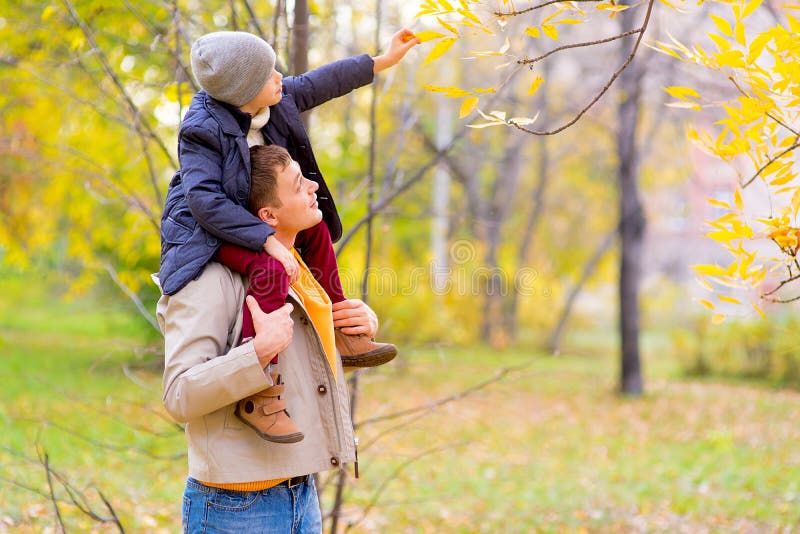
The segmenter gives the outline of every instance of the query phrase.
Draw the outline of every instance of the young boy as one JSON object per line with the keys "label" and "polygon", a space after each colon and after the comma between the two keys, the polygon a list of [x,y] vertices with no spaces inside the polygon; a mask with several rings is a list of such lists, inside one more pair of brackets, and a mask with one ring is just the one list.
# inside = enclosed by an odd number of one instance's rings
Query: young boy
{"label": "young boy", "polygon": [[[374,74],[397,63],[411,47],[420,42],[405,28],[395,35],[387,52],[374,58],[364,55],[335,62],[300,76],[284,78],[275,70],[275,54],[269,44],[254,35],[243,32],[217,32],[203,36],[194,43],[191,54],[193,71],[203,90],[197,93],[182,123],[179,135],[180,169],[171,181],[161,225],[162,247],[160,277],[163,293],[172,295],[199,275],[207,262],[216,255],[223,241],[254,252],[264,250],[283,265],[292,282],[298,274],[298,264],[292,253],[279,243],[268,224],[251,214],[246,208],[250,187],[249,145],[274,144],[285,147],[300,166],[304,175],[318,183],[323,222],[297,235],[296,246],[333,303],[333,311],[346,314],[349,304],[344,298],[332,243],[341,236],[341,224],[330,193],[317,165],[299,114],[372,81]],[[362,367],[390,361],[397,352],[393,345],[375,343],[364,336],[349,336],[341,329],[336,331],[336,341],[345,367]],[[272,288],[280,295],[285,287]],[[255,293],[274,295],[272,290]]]}

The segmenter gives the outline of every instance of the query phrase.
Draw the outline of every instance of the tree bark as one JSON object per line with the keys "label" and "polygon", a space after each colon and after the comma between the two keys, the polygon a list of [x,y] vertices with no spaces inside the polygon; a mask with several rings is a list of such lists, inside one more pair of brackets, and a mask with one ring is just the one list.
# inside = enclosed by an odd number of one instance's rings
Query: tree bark
{"label": "tree bark", "polygon": [[[639,156],[636,140],[640,100],[640,82],[644,69],[641,58],[637,58],[621,75],[619,81],[618,133],[617,137],[620,214],[619,232],[620,236],[619,305],[619,326],[621,342],[620,390],[623,394],[637,396],[643,394],[643,385],[639,347],[640,312],[639,303],[639,292],[642,262],[643,239],[646,222],[638,191]],[[623,32],[632,29],[634,21],[628,17],[622,17]],[[630,46],[622,45],[619,50],[623,61],[628,57]]]}
{"label": "tree bark", "polygon": [[[295,0],[294,5],[294,13],[292,31],[290,62],[290,70],[292,75],[299,75],[308,71],[309,29],[309,9],[308,0]],[[310,111],[307,111],[300,114],[304,125],[308,130],[310,119]]]}

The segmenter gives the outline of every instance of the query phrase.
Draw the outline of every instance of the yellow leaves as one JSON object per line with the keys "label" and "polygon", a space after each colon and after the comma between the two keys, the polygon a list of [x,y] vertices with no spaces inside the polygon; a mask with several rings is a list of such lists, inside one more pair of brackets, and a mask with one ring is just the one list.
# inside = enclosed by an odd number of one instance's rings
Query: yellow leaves
{"label": "yellow leaves", "polygon": [[526,28],[525,33],[531,37],[535,38],[539,38],[541,34],[540,29],[537,27],[530,27]]}
{"label": "yellow leaves", "polygon": [[469,91],[454,86],[448,87],[442,87],[430,85],[424,85],[423,87],[430,92],[434,92],[443,93],[443,96],[451,98],[460,98],[473,95],[473,93]]}
{"label": "yellow leaves", "polygon": [[422,31],[414,34],[421,42],[426,42],[428,41],[445,37],[446,35],[442,33],[434,31]]}
{"label": "yellow leaves", "polygon": [[53,5],[49,5],[42,11],[41,18],[41,22],[45,23],[57,12],[57,8]]}
{"label": "yellow leaves", "polygon": [[721,17],[714,14],[710,14],[709,16],[714,23],[718,30],[724,35],[728,37],[733,37],[733,30],[729,22]]}
{"label": "yellow leaves", "polygon": [[607,3],[603,3],[597,4],[596,9],[602,11],[609,11],[610,18],[614,18],[617,12],[621,12],[630,8],[630,5],[621,5],[614,3]]}
{"label": "yellow leaves", "polygon": [[440,93],[444,96],[450,98],[464,98],[461,105],[459,113],[459,118],[463,118],[470,114],[476,107],[479,101],[479,93],[494,93],[497,89],[490,87],[486,88],[476,87],[471,90],[467,90],[457,87],[444,87],[429,85],[422,86],[430,92]]}
{"label": "yellow leaves", "polygon": [[542,27],[542,31],[545,35],[553,40],[558,40],[558,31],[555,25],[549,24],[543,24]]}
{"label": "yellow leaves", "polygon": [[707,308],[711,310],[715,310],[715,306],[710,301],[703,299],[698,299],[698,302]]}
{"label": "yellow leaves", "polygon": [[470,114],[476,107],[478,103],[479,99],[478,97],[471,97],[464,99],[460,108],[459,118],[463,118]]}
{"label": "yellow leaves", "polygon": [[722,323],[726,320],[726,316],[723,314],[715,314],[711,319],[712,324],[717,325],[721,324]]}
{"label": "yellow leaves", "polygon": [[697,275],[704,276],[721,277],[728,276],[728,271],[724,268],[717,265],[706,264],[704,265],[693,265],[692,268]]}
{"label": "yellow leaves", "polygon": [[740,188],[737,187],[734,194],[734,203],[736,207],[740,212],[744,210],[744,207]]}
{"label": "yellow leaves", "polygon": [[458,35],[459,33],[457,29],[451,24],[439,17],[437,17],[437,21],[445,28],[454,34]]}
{"label": "yellow leaves", "polygon": [[752,0],[747,3],[741,15],[741,18],[745,18],[752,14],[758,7],[762,4],[763,0]]}
{"label": "yellow leaves", "polygon": [[527,93],[528,96],[535,94],[544,80],[541,76],[537,75],[533,82],[532,83]]}
{"label": "yellow leaves", "polygon": [[701,109],[701,106],[696,102],[688,100],[691,98],[700,98],[700,94],[691,88],[678,86],[673,86],[664,88],[665,91],[672,96],[679,99],[681,102],[671,102],[666,104],[667,106],[677,108],[685,108],[697,110]]}
{"label": "yellow leaves", "polygon": [[665,87],[664,89],[667,93],[674,97],[679,99],[684,100],[688,97],[700,98],[700,95],[695,90],[687,87],[675,86]]}
{"label": "yellow leaves", "polygon": [[746,44],[745,25],[741,21],[737,21],[734,32],[736,40],[740,45],[745,46]]}
{"label": "yellow leaves", "polygon": [[445,38],[438,42],[433,48],[428,55],[424,61],[422,65],[426,65],[434,61],[444,55],[453,45],[457,39],[455,38]]}

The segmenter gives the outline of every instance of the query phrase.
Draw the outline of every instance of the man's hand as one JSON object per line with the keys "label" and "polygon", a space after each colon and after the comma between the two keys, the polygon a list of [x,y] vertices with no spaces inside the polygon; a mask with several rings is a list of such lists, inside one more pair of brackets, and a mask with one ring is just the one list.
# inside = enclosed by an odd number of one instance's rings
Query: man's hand
{"label": "man's hand", "polygon": [[275,355],[289,347],[293,333],[293,321],[290,316],[293,306],[287,302],[280,308],[268,314],[263,312],[253,296],[247,295],[246,302],[252,316],[255,333],[253,341],[255,351],[262,366],[266,367]]}
{"label": "man's hand", "polygon": [[388,49],[384,54],[373,57],[374,63],[373,72],[377,73],[398,63],[406,54],[409,50],[422,42],[410,30],[404,28],[393,35]]}
{"label": "man's hand", "polygon": [[357,299],[349,299],[332,305],[333,314],[334,328],[340,328],[344,334],[353,335],[364,334],[371,338],[377,333],[378,327],[378,319],[373,310],[362,301]]}
{"label": "man's hand", "polygon": [[289,284],[295,284],[299,275],[299,263],[291,252],[271,233],[264,244],[264,250],[272,257],[279,261],[283,266],[289,278]]}

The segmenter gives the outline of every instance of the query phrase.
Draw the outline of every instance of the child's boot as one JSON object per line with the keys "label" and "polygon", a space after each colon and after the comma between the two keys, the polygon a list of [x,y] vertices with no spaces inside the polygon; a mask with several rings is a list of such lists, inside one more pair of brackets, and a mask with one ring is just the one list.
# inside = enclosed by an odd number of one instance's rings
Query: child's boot
{"label": "child's boot", "polygon": [[343,368],[357,368],[378,366],[386,363],[392,360],[398,354],[395,345],[388,343],[379,343],[374,341],[364,334],[356,335],[351,335],[345,334],[339,329],[335,329],[335,339],[337,348],[340,352]]}
{"label": "child's boot", "polygon": [[280,398],[285,388],[278,373],[270,373],[274,385],[266,389],[239,401],[234,412],[237,417],[254,430],[262,438],[268,441],[278,443],[293,443],[301,441],[304,436],[291,419],[286,409],[286,402]]}

